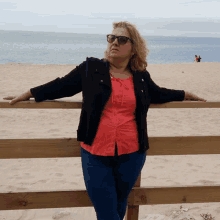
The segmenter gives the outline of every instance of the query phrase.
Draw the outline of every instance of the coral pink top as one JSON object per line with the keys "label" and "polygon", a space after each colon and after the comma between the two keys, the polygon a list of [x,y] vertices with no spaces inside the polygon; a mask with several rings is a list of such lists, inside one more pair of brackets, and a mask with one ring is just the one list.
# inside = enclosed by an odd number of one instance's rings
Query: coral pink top
{"label": "coral pink top", "polygon": [[118,155],[127,154],[135,152],[139,149],[137,128],[134,114],[136,106],[136,101],[133,84],[132,76],[126,79],[122,79],[111,76],[112,89],[112,93],[104,109],[101,117],[100,122],[94,141],[92,145],[87,145],[81,142],[81,147],[90,152],[91,154],[103,156],[114,156],[115,152],[115,142],[117,145]]}

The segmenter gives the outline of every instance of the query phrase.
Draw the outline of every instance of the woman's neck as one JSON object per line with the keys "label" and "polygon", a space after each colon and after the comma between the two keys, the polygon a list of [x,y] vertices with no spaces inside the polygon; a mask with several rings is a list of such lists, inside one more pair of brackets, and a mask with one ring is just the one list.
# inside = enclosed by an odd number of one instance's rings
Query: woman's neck
{"label": "woman's neck", "polygon": [[122,73],[127,71],[128,64],[129,60],[122,61],[122,60],[111,59],[109,60],[110,64],[110,69],[114,71],[121,72],[122,72]]}

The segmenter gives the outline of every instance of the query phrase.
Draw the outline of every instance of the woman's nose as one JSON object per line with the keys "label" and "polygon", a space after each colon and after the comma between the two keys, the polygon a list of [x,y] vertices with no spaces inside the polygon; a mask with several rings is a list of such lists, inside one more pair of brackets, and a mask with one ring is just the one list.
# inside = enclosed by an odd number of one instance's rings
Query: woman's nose
{"label": "woman's nose", "polygon": [[118,38],[114,38],[116,39],[111,43],[116,44],[120,44],[118,42]]}

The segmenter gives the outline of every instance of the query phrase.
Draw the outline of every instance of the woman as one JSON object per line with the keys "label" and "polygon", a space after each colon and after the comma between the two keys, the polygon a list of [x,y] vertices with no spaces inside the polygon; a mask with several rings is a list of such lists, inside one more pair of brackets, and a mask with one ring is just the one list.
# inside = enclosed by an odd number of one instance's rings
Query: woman
{"label": "woman", "polygon": [[81,153],[83,173],[86,187],[90,198],[94,206],[98,220],[123,220],[125,215],[128,197],[144,165],[147,153],[147,149],[149,149],[148,142],[146,118],[148,109],[151,103],[163,103],[173,101],[193,100],[198,101],[205,101],[205,100],[182,90],[176,90],[161,88],[154,83],[146,69],[147,64],[146,59],[148,52],[144,38],[141,37],[135,25],[128,22],[113,23],[113,29],[112,34],[107,35],[108,46],[105,52],[105,59],[100,60],[93,58],[89,58],[65,76],[54,80],[43,85],[33,88],[26,92],[16,97],[7,97],[4,99],[12,99],[11,104],[34,97],[36,102],[61,98],[74,95],[82,91],[83,93],[83,105],[81,113],[79,126],[77,132],[77,140],[81,142]]}

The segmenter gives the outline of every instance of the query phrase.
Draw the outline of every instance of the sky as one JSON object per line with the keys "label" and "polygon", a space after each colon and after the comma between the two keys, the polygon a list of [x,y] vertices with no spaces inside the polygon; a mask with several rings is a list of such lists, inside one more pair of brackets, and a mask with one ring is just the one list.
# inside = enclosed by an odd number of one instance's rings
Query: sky
{"label": "sky", "polygon": [[0,30],[14,30],[33,31],[56,32],[77,33],[100,34],[109,34],[112,30],[112,23],[120,21],[128,21],[136,25],[142,35],[151,36],[176,36],[199,37],[220,37],[220,0],[157,0],[113,0],[109,1],[101,0],[28,0],[0,0]]}

